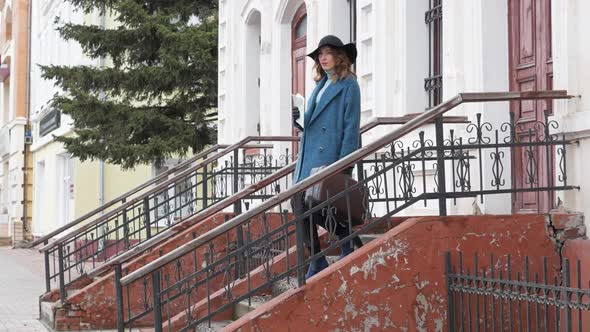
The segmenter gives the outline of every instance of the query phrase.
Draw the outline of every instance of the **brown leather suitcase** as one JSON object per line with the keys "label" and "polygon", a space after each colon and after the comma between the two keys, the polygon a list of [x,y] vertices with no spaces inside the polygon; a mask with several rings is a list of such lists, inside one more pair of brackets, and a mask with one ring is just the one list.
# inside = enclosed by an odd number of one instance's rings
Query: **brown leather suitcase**
{"label": "brown leather suitcase", "polygon": [[[368,202],[369,194],[368,190],[365,186],[361,186],[350,191],[347,199],[346,195],[332,202],[331,205],[336,208],[336,218],[343,221],[348,220],[348,211],[347,202],[350,202],[350,214],[353,227],[363,224],[368,210]],[[328,196],[333,197],[358,183],[349,174],[338,173],[320,182],[306,190],[305,197],[306,204],[318,205],[327,200]],[[314,168],[311,173],[313,174],[323,168]]]}

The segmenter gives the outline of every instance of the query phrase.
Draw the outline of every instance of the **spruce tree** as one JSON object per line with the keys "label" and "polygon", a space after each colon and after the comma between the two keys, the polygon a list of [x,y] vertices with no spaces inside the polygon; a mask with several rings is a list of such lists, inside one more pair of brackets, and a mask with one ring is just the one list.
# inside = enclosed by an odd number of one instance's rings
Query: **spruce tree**
{"label": "spruce tree", "polygon": [[140,164],[158,163],[171,156],[197,152],[216,139],[214,126],[206,121],[208,115],[215,111],[217,96],[217,34],[218,28],[217,1],[205,0],[66,0],[87,13],[98,11],[115,18],[116,25],[105,29],[97,25],[81,25],[61,22],[58,31],[65,40],[79,43],[85,54],[94,59],[105,57],[110,64],[102,69],[95,66],[42,66],[43,78],[54,80],[63,92],[53,96],[52,105],[73,119],[74,135],[56,137],[57,141],[62,142],[69,153],[83,161],[101,159],[128,169]]}

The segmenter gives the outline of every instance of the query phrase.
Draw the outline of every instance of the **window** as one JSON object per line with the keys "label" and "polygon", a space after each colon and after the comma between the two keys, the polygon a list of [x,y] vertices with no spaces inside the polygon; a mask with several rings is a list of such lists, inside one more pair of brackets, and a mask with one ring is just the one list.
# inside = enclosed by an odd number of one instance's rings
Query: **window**
{"label": "window", "polygon": [[442,89],[443,85],[442,74],[442,0],[429,0],[429,9],[425,14],[425,22],[428,26],[429,44],[429,76],[425,78],[424,87],[428,94],[429,102],[428,104],[429,108],[436,106],[442,102]]}
{"label": "window", "polygon": [[304,16],[299,22],[297,26],[295,31],[295,35],[296,39],[298,39],[306,36],[307,34],[307,16]]}

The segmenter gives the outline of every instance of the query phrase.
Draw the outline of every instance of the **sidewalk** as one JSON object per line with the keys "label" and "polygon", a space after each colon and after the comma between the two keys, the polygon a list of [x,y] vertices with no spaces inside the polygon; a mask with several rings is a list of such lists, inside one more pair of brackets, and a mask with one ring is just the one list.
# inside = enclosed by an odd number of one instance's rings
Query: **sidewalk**
{"label": "sidewalk", "polygon": [[47,330],[38,320],[39,314],[38,299],[44,290],[44,273],[43,256],[35,250],[25,249],[12,249],[9,247],[0,247],[0,332],[22,332],[37,331],[46,332]]}

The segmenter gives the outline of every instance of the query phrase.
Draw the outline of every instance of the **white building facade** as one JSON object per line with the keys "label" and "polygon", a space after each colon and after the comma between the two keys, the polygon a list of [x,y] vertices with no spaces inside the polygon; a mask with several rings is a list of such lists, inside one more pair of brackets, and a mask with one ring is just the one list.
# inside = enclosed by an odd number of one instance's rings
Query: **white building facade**
{"label": "white building facade", "polygon": [[[56,29],[64,22],[71,22],[75,24],[89,23],[100,24],[100,15],[85,15],[80,11],[75,11],[73,6],[69,2],[63,1],[38,1],[33,4],[32,12],[31,43],[31,60],[34,65],[31,69],[32,85],[31,103],[32,109],[33,136],[34,182],[33,190],[34,198],[33,220],[32,225],[33,236],[40,236],[70,221],[74,215],[73,201],[75,189],[74,180],[74,161],[66,151],[61,144],[54,142],[54,136],[69,135],[73,129],[71,119],[50,106],[50,102],[54,95],[60,92],[52,81],[43,79],[40,65],[98,65],[83,55],[81,48],[77,43],[63,40]],[[62,23],[55,22],[57,16]]]}
{"label": "white building facade", "polygon": [[[68,22],[112,28],[115,24],[111,16],[104,17],[97,12],[86,14],[76,8],[69,1],[59,0],[33,2],[31,36],[31,62],[34,64],[31,69],[31,117],[33,142],[31,146],[34,178],[32,194],[34,201],[32,211],[32,237],[40,237],[70,222],[151,178],[154,172],[152,165],[139,165],[135,170],[123,171],[119,166],[97,161],[88,161],[82,162],[67,152],[62,144],[55,141],[53,136],[63,136],[74,135],[73,121],[70,117],[51,107],[51,100],[55,94],[61,92],[53,81],[43,79],[41,70],[38,65],[73,66],[83,65],[100,67],[109,65],[108,60],[91,59],[84,55],[81,47],[77,42],[64,40],[56,29],[64,23]],[[55,22],[56,17],[60,17],[60,22]]]}
{"label": "white building facade", "polygon": [[[510,121],[511,111],[517,123],[531,123],[544,120],[545,109],[551,114],[549,119],[559,121],[559,127],[551,131],[580,142],[569,147],[567,158],[568,183],[580,186],[581,190],[558,192],[549,200],[538,196],[488,195],[483,203],[477,202],[482,212],[491,214],[547,211],[558,197],[567,208],[590,215],[590,199],[584,188],[590,188],[590,179],[583,176],[583,160],[590,158],[590,102],[584,97],[590,93],[590,46],[586,36],[590,23],[583,18],[590,13],[590,2],[580,0],[330,0],[220,0],[219,27],[219,143],[232,143],[248,135],[289,135],[293,134],[292,109],[292,94],[309,95],[315,84],[311,78],[312,61],[305,57],[325,34],[334,34],[346,42],[354,41],[359,51],[356,70],[362,96],[361,125],[379,117],[392,117],[421,112],[460,93],[467,92],[523,91],[534,90],[565,90],[577,98],[554,101],[479,103],[460,106],[448,114],[466,116],[475,123],[477,113],[495,129]],[[491,161],[487,155],[482,174],[472,174],[472,178],[487,183],[493,180]],[[471,202],[448,206],[451,213],[471,213],[473,208]],[[393,127],[381,127],[365,135],[362,142],[374,140]],[[438,210],[434,204],[416,208],[412,213],[435,214]],[[561,167],[557,156],[553,156],[553,168]],[[426,135],[433,134],[432,126],[425,126]],[[507,176],[508,180],[521,181],[517,175]],[[540,168],[549,178],[553,172]],[[457,129],[457,136],[463,135],[462,129]],[[544,163],[547,157],[538,158]]]}

